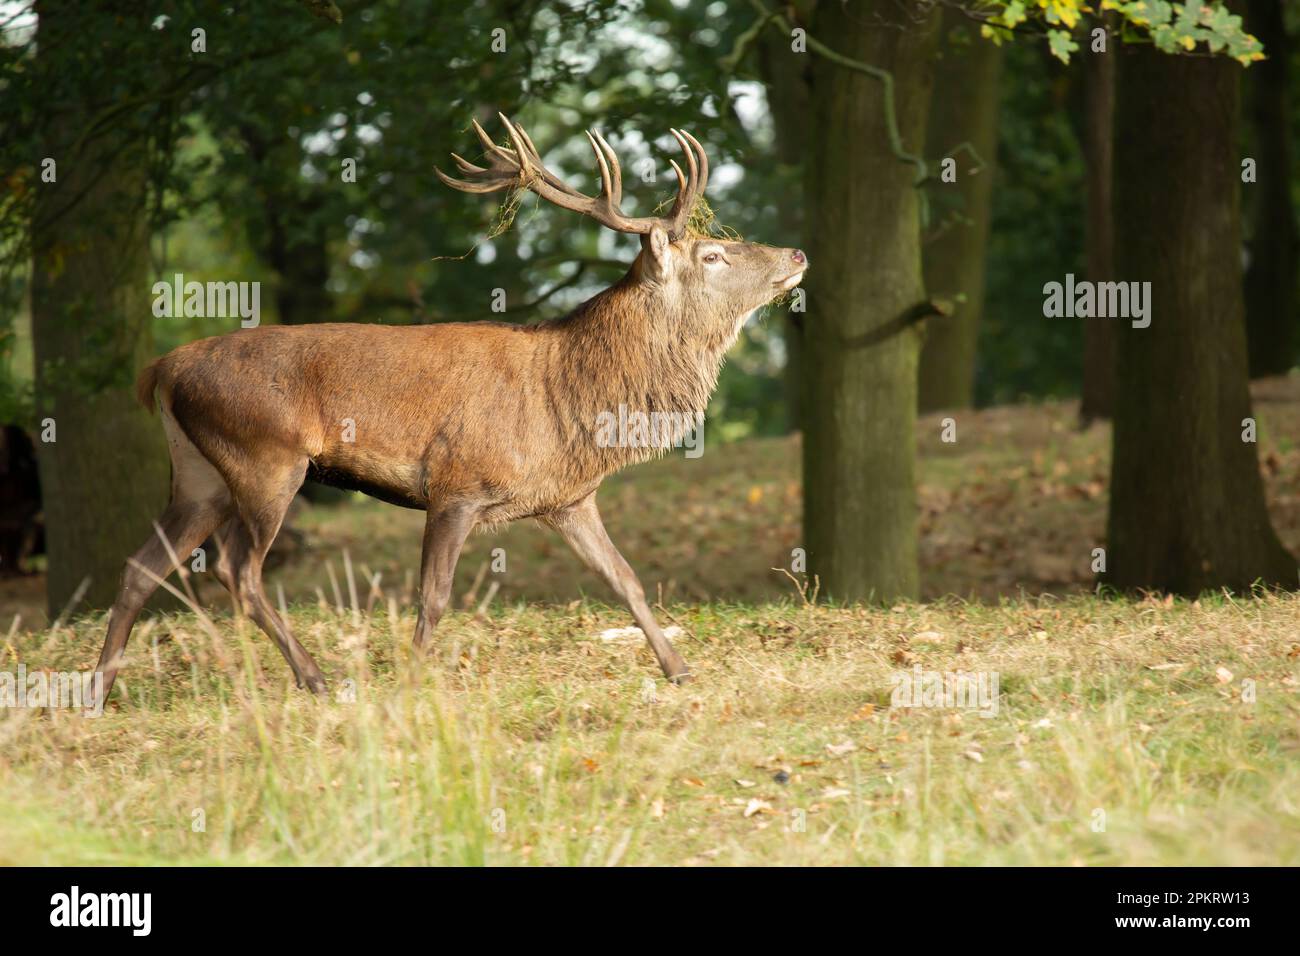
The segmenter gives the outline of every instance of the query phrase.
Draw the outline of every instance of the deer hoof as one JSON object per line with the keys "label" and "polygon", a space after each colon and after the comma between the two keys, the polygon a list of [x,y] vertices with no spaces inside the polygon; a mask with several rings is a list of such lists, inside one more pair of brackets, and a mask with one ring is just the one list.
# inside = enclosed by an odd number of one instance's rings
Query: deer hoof
{"label": "deer hoof", "polygon": [[304,687],[317,696],[324,696],[327,692],[327,686],[323,677],[319,674],[308,675],[298,681],[298,685],[300,688]]}

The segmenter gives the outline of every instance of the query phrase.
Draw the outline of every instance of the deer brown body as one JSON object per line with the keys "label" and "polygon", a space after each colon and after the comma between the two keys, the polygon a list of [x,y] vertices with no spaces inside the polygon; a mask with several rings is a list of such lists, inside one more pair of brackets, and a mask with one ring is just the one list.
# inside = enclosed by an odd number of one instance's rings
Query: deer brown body
{"label": "deer brown body", "polygon": [[173,466],[171,501],[159,522],[159,532],[128,562],[99,663],[108,695],[137,613],[179,556],[185,556],[215,532],[220,550],[216,573],[282,650],[300,684],[321,692],[325,678],[266,598],[261,579],[262,562],[302,481],[312,478],[427,512],[415,645],[423,648],[449,600],[454,570],[462,545],[472,529],[534,516],[556,529],[628,604],[667,677],[684,679],[687,667],[656,624],[635,575],[606,535],[593,496],[605,475],[664,448],[611,446],[596,439],[598,417],[624,407],[645,412],[703,415],[725,353],[749,313],[797,283],[808,263],[800,251],[685,236],[685,222],[707,178],[707,160],[695,139],[675,133],[688,158],[672,219],[627,219],[618,209],[621,188],[617,162],[603,138],[591,140],[602,170],[602,195],[594,199],[574,192],[546,171],[526,134],[505,119],[514,149],[496,146],[479,130],[493,165],[486,170],[455,157],[473,181],[442,179],[463,191],[484,192],[520,184],[614,228],[642,235],[642,251],[625,277],[562,318],[528,327],[486,322],[407,327],[337,324],[251,328],[181,346],[145,368],[137,392],[146,407],[160,406]]}

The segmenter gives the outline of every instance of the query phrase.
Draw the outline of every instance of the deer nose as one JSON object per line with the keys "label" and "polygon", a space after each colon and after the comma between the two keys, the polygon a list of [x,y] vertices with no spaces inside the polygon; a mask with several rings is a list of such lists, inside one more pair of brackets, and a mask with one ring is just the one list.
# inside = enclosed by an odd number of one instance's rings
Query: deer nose
{"label": "deer nose", "polygon": [[807,263],[807,259],[803,251],[797,249],[792,252],[791,258],[794,262],[801,265],[805,265]]}

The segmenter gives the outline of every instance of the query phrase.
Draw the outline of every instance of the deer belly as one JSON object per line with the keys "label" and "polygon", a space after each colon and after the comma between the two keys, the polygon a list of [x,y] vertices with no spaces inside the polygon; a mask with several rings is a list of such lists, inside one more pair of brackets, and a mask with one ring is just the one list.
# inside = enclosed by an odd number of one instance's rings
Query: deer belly
{"label": "deer belly", "polygon": [[358,451],[348,454],[333,454],[313,459],[309,464],[307,480],[347,490],[354,490],[393,504],[422,510],[428,506],[421,482],[422,469],[418,463],[401,461]]}

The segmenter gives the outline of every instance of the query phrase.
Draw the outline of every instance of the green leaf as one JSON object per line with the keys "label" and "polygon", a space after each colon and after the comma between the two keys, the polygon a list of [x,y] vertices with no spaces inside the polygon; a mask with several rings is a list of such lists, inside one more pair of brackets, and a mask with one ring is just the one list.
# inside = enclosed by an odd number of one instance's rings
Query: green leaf
{"label": "green leaf", "polygon": [[1053,55],[1064,63],[1069,63],[1070,54],[1078,50],[1079,46],[1070,33],[1064,29],[1048,30],[1048,37],[1050,50]]}

